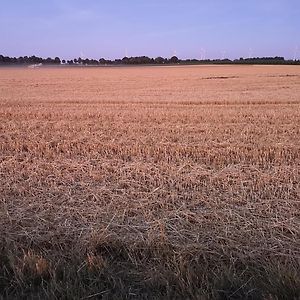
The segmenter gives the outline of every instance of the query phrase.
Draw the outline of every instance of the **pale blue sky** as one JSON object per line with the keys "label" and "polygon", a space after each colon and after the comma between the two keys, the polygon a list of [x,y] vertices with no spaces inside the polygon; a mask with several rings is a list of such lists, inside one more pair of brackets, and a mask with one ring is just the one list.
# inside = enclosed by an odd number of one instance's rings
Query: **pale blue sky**
{"label": "pale blue sky", "polygon": [[150,1],[128,0],[112,0],[108,1],[100,0],[0,0],[0,54],[13,56],[36,55],[45,57],[50,56],[59,56],[63,58],[85,57],[96,58],[104,57],[109,58],[123,57],[126,53],[130,56],[147,55],[153,57],[159,56],[170,57],[175,53],[182,58],[190,57],[199,58],[206,56],[207,58],[224,57],[235,58],[253,56],[272,56],[279,55],[287,58],[300,57],[300,0],[212,0],[208,1],[184,0],[154,0]]}

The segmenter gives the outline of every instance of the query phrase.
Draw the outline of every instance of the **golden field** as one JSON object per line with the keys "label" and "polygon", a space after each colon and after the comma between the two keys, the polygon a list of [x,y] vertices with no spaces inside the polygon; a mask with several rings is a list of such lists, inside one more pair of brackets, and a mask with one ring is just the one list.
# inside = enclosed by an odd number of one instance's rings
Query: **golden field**
{"label": "golden field", "polygon": [[177,67],[85,67],[27,69],[23,68],[0,68],[0,298],[91,299],[299,299],[300,290],[300,68],[295,66],[181,66]]}

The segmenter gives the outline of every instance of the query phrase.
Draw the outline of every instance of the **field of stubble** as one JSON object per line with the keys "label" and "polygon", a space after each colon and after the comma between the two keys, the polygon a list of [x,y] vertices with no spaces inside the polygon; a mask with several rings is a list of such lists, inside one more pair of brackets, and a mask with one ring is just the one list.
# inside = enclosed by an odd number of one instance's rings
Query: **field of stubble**
{"label": "field of stubble", "polygon": [[89,299],[298,299],[300,293],[300,68],[295,66],[201,66],[197,67],[67,68],[44,68],[38,69],[0,68],[0,298]]}

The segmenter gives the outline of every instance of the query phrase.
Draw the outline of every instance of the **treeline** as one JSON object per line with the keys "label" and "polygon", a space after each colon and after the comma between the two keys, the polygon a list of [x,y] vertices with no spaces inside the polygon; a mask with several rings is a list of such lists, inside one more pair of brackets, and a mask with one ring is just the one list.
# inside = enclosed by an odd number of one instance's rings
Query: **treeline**
{"label": "treeline", "polygon": [[17,57],[11,57],[0,55],[0,64],[13,65],[19,65],[28,64],[26,65],[35,64],[41,64],[39,63],[46,64],[50,64],[57,65],[61,64],[61,61],[59,57],[51,58],[50,57],[45,59],[45,58],[38,57],[36,56],[32,56],[28,57],[28,56],[21,57],[15,58]]}
{"label": "treeline", "polygon": [[227,59],[207,59],[203,60],[193,59],[188,59],[182,60],[175,56],[168,58],[158,57],[154,58],[150,58],[146,56],[132,57],[125,57],[121,59],[109,60],[102,58],[98,60],[94,59],[82,58],[77,58],[69,60],[60,59],[59,57],[51,58],[49,57],[45,59],[37,56],[11,57],[0,55],[0,65],[32,65],[36,64],[55,65],[147,65],[182,64],[182,65],[187,64],[256,64],[277,65],[296,64],[300,64],[300,60],[287,60],[283,57],[266,57],[244,58],[237,59],[233,60]]}

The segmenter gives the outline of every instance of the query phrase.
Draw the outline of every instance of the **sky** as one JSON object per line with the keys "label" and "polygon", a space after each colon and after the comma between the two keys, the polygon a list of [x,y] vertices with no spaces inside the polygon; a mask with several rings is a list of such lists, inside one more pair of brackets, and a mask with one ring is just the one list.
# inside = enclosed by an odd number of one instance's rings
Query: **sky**
{"label": "sky", "polygon": [[33,56],[52,57],[56,56],[67,59],[78,57],[87,58],[104,58],[109,59],[145,55],[152,57],[162,56],[169,57],[176,55],[180,58],[230,58],[266,56],[283,56],[287,58],[300,58],[300,0],[157,0],[45,0],[0,0],[0,54],[11,56]]}

